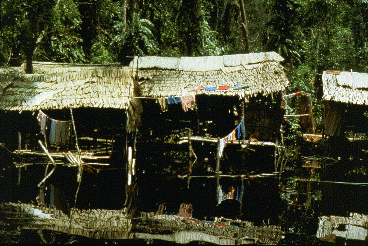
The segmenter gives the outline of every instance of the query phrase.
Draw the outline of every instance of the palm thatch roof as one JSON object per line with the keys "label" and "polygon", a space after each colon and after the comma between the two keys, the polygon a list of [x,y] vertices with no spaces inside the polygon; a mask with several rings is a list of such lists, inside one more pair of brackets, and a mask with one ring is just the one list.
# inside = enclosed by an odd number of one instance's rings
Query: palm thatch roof
{"label": "palm thatch roof", "polygon": [[86,107],[105,108],[128,109],[131,99],[134,95],[134,86],[131,69],[115,65],[83,65],[61,64],[34,62],[34,74],[25,74],[19,69],[0,69],[0,110],[25,110],[34,111],[40,109],[57,109]]}
{"label": "palm thatch roof", "polygon": [[344,103],[348,103],[362,105],[368,105],[368,74],[364,73],[352,72],[328,71],[325,71],[322,75],[323,89],[323,99],[327,101],[332,101]]}
{"label": "palm thatch roof", "polygon": [[[183,57],[179,58],[169,57],[157,57],[155,56],[134,58],[130,65],[134,71],[134,75],[138,80],[141,87],[141,95],[145,97],[160,97],[202,94],[226,95],[231,96],[238,95],[240,98],[255,95],[259,93],[266,95],[276,92],[283,91],[289,84],[284,68],[279,64],[284,59],[275,52],[268,52],[266,53],[257,53],[219,56],[191,57]],[[205,90],[203,87],[216,87],[216,90]],[[221,86],[229,86],[229,89],[219,90]],[[237,89],[236,85],[241,86],[241,89]],[[197,89],[201,86],[202,90]]]}

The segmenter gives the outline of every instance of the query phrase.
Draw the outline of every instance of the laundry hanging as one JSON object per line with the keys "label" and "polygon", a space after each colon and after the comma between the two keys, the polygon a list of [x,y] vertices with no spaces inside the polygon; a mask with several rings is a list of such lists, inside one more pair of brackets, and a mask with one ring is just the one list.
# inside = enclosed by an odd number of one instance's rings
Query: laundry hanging
{"label": "laundry hanging", "polygon": [[40,132],[45,136],[46,136],[47,124],[47,123],[50,119],[47,115],[40,110],[39,109],[38,117],[37,115],[37,120],[40,126]]}
{"label": "laundry hanging", "polygon": [[238,139],[245,138],[245,125],[244,120],[243,118],[237,128],[238,136],[237,135]]}
{"label": "laundry hanging", "polygon": [[223,138],[221,139],[220,140],[220,145],[219,156],[222,157],[224,148],[226,146],[226,142],[224,138]]}
{"label": "laundry hanging", "polygon": [[224,86],[220,86],[216,89],[219,90],[226,90],[230,89],[230,86],[222,85]]}
{"label": "laundry hanging", "polygon": [[182,96],[181,101],[183,110],[185,111],[183,112],[187,112],[189,109],[194,110],[195,106],[195,96],[193,95],[184,95],[186,96]]}
{"label": "laundry hanging", "polygon": [[238,138],[239,140],[241,136],[245,136],[245,127],[243,119],[242,119],[239,125],[229,134],[227,136],[220,139],[220,149],[219,154],[221,158],[223,154],[223,150],[227,143],[229,143],[234,144],[234,143],[236,139],[236,130],[238,133]]}
{"label": "laundry hanging", "polygon": [[176,104],[181,103],[181,97],[175,96],[171,96],[167,98],[167,103],[170,104]]}
{"label": "laundry hanging", "polygon": [[214,87],[206,86],[205,90],[208,91],[215,91],[216,89],[216,87]]}
{"label": "laundry hanging", "polygon": [[166,97],[160,97],[162,98],[158,98],[158,101],[160,105],[160,107],[162,111],[162,112],[166,112],[168,109],[167,101]]}
{"label": "laundry hanging", "polygon": [[218,204],[220,204],[223,200],[224,199],[223,192],[221,188],[221,185],[219,185],[218,188],[218,195],[219,193],[218,200]]}
{"label": "laundry hanging", "polygon": [[50,144],[61,145],[66,145],[69,143],[69,139],[71,128],[71,121],[61,121],[53,119],[51,119],[50,132],[49,138]]}

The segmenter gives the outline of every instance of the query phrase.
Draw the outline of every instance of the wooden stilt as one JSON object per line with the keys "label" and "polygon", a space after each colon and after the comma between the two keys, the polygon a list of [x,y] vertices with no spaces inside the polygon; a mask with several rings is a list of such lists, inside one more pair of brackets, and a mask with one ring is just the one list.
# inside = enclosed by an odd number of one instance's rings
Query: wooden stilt
{"label": "wooden stilt", "polygon": [[[21,149],[21,134],[22,133],[18,132],[18,149],[19,153]],[[21,175],[21,167],[19,167],[18,170],[18,181],[17,185],[20,185]]]}
{"label": "wooden stilt", "polygon": [[191,135],[191,131],[192,130],[188,129],[188,144],[189,152],[188,157],[189,161],[188,172],[189,172],[188,177],[188,188],[189,190],[190,181],[192,173],[192,166],[193,164],[191,158],[192,160],[192,148]]}
{"label": "wooden stilt", "polygon": [[244,177],[241,177],[241,180],[242,184],[241,189],[243,193],[241,197],[240,198],[240,194],[239,193],[240,207],[240,217],[242,214],[243,202],[244,188]]}
{"label": "wooden stilt", "polygon": [[216,188],[216,198],[218,202],[219,199],[219,195],[220,179],[219,173],[220,171],[220,138],[218,138],[217,145],[217,151],[216,168],[216,181],[217,179]]}
{"label": "wooden stilt", "polygon": [[42,181],[38,184],[38,188],[39,187],[52,175],[56,168],[56,164],[54,160],[48,152],[46,148],[43,145],[40,139],[38,142],[40,145],[42,149],[50,160],[54,166],[54,167],[50,172],[50,173],[46,175]]}
{"label": "wooden stilt", "polygon": [[21,148],[21,140],[22,142],[21,132],[18,132],[18,149],[20,152]]}

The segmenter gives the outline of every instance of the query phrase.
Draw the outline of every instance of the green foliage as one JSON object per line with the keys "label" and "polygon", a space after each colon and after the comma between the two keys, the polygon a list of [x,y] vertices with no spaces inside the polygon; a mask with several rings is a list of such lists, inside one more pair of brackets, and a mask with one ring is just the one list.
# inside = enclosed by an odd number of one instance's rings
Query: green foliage
{"label": "green foliage", "polygon": [[158,51],[158,48],[153,36],[152,30],[153,26],[152,22],[146,19],[141,19],[138,13],[133,13],[132,20],[125,26],[122,22],[114,26],[118,34],[114,37],[112,41],[112,45],[117,48],[120,58],[125,58],[126,56],[141,55],[151,55]]}
{"label": "green foliage", "polygon": [[56,4],[52,9],[51,24],[44,28],[45,33],[44,37],[40,37],[43,41],[39,43],[39,47],[35,53],[35,58],[39,60],[44,60],[62,62],[68,62],[73,63],[85,61],[84,54],[81,44],[82,40],[78,33],[81,23],[81,17],[76,3],[72,0],[58,0]]}
{"label": "green foliage", "polygon": [[271,29],[271,31],[267,38],[264,42],[265,42],[266,49],[276,51],[285,58],[287,63],[296,64],[301,64],[301,56],[299,52],[298,41],[295,34],[294,30],[297,30],[296,26],[297,16],[297,9],[298,5],[291,0],[275,0],[272,6],[273,11],[271,19],[268,24]]}
{"label": "green foliage", "polygon": [[117,34],[114,26],[121,23],[122,8],[120,0],[119,2],[109,0],[101,2],[98,6],[98,14],[93,18],[96,18],[95,24],[94,26],[96,30],[96,36],[91,40],[90,59],[91,63],[110,63],[117,62],[118,60],[116,52],[116,48],[112,44],[112,40]]}
{"label": "green foliage", "polygon": [[38,60],[75,62],[84,61],[83,55],[79,43],[81,40],[76,33],[81,23],[80,15],[78,11],[77,4],[72,0],[45,1],[39,0],[31,0],[27,1],[4,1],[1,10],[1,17],[4,21],[0,27],[0,38],[3,42],[1,49],[1,53],[11,56],[19,57],[19,54],[22,58],[35,56]]}
{"label": "green foliage", "polygon": [[109,42],[108,38],[102,35],[99,35],[94,41],[91,50],[91,62],[95,64],[101,64],[112,63],[116,61],[117,59],[116,55],[111,50],[108,44]]}

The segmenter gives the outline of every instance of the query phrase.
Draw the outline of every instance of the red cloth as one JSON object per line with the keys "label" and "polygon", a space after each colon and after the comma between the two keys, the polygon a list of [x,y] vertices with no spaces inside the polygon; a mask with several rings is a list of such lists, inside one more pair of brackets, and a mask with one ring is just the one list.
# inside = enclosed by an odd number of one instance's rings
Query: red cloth
{"label": "red cloth", "polygon": [[227,90],[231,87],[229,86],[227,86],[223,85],[225,86],[220,86],[216,89],[219,90]]}
{"label": "red cloth", "polygon": [[231,192],[230,199],[234,199],[235,189],[232,185],[231,190]]}

